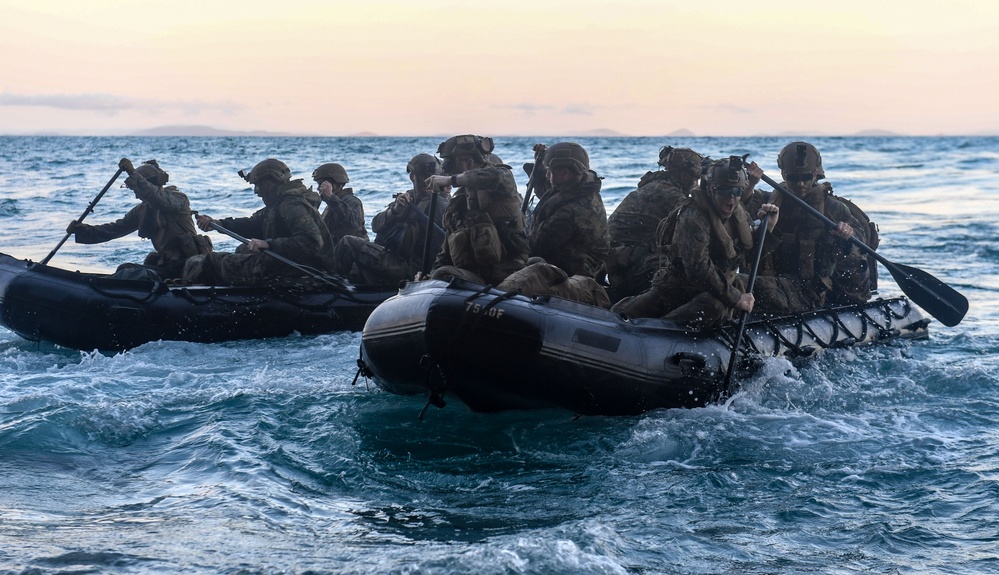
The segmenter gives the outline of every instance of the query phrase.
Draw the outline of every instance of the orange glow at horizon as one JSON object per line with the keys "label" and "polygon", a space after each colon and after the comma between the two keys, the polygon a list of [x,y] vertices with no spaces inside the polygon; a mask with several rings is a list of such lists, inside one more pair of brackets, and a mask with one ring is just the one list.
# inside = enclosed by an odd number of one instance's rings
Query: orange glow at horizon
{"label": "orange glow at horizon", "polygon": [[560,134],[605,128],[632,135],[662,135],[685,128],[697,135],[751,135],[765,133],[847,134],[873,128],[914,135],[999,133],[999,109],[993,104],[999,86],[999,2],[964,0],[926,10],[898,0],[874,3],[850,0],[819,8],[799,1],[762,0],[751,5],[725,0],[708,5],[646,0],[626,1],[610,7],[599,1],[507,2],[493,5],[447,0],[413,3],[394,0],[345,1],[291,0],[282,3],[94,0],[82,3],[64,0],[0,1],[0,133],[64,132],[123,133],[169,124],[198,124],[227,129],[342,135],[366,131],[390,136],[469,132],[494,134]]}

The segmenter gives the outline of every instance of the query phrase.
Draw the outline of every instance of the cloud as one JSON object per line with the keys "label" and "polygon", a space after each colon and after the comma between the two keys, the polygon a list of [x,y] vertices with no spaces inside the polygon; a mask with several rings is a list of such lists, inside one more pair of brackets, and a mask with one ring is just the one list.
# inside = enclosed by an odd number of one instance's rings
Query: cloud
{"label": "cloud", "polygon": [[538,105],[527,103],[517,103],[515,104],[504,104],[491,106],[495,109],[509,109],[523,112],[527,115],[532,115],[538,112],[546,112],[553,111],[556,107],[547,105]]}
{"label": "cloud", "polygon": [[593,108],[589,106],[575,104],[573,105],[568,105],[563,108],[559,113],[566,115],[584,115],[588,116],[593,115]]}
{"label": "cloud", "polygon": [[721,112],[742,115],[748,115],[753,113],[754,110],[733,104],[725,103],[719,103],[717,104],[702,106],[697,106],[698,109],[706,110],[714,112]]}
{"label": "cloud", "polygon": [[0,96],[0,106],[41,107],[83,111],[94,111],[110,114],[131,110],[159,112],[164,111],[179,111],[190,114],[196,114],[207,111],[221,111],[227,113],[232,113],[241,109],[240,105],[230,102],[207,102],[192,100],[163,100],[136,98],[97,93],[81,94],[58,94],[30,95],[2,92]]}
{"label": "cloud", "polygon": [[552,105],[539,105],[528,103],[517,103],[513,104],[494,105],[493,109],[508,109],[522,112],[529,117],[540,112],[554,112],[563,115],[593,115],[593,107],[579,104],[571,104],[558,108]]}

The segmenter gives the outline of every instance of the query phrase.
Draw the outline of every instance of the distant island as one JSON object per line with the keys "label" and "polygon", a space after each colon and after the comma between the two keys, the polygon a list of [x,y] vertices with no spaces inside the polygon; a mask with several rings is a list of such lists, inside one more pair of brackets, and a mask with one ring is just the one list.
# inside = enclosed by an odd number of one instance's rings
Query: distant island
{"label": "distant island", "polygon": [[297,136],[297,134],[265,131],[240,131],[219,129],[202,125],[170,125],[141,130],[131,134],[135,136],[171,136],[198,137],[202,136],[221,137],[288,137]]}

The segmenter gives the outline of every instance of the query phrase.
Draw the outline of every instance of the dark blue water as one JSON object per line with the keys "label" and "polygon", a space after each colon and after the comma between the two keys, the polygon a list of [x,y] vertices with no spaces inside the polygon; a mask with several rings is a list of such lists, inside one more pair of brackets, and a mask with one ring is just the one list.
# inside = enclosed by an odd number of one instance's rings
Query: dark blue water
{"label": "dark blue water", "polygon": [[[930,340],[835,352],[798,367],[775,359],[725,405],[624,418],[576,417],[560,412],[475,415],[454,401],[418,420],[424,400],[389,395],[362,381],[352,387],[359,344],[358,333],[214,344],[155,342],[118,355],[81,352],[28,342],[0,327],[0,573],[686,573],[999,573],[999,229],[999,138],[817,138],[830,182],[879,222],[885,258],[929,271],[966,295],[972,304],[965,322],[951,329],[932,322]],[[260,202],[235,172],[271,155],[285,160],[300,177],[322,162],[344,163],[370,218],[408,185],[404,164],[417,152],[433,152],[441,139],[157,138],[0,138],[0,251],[40,261],[113,174],[118,158],[158,159],[197,210],[218,217],[251,213]],[[786,140],[767,138],[641,139],[581,139],[603,181],[609,212],[655,162],[661,145],[685,145],[715,157],[749,152],[776,178],[775,156]],[[122,261],[141,261],[149,245],[134,237],[89,247],[68,242],[50,263],[71,269],[111,270]],[[98,224],[119,217],[136,202],[130,191],[114,186],[87,221]],[[498,139],[496,152],[515,169],[522,188],[533,139]],[[882,268],[882,295],[900,294]],[[215,235],[218,249],[234,248],[231,240]]]}

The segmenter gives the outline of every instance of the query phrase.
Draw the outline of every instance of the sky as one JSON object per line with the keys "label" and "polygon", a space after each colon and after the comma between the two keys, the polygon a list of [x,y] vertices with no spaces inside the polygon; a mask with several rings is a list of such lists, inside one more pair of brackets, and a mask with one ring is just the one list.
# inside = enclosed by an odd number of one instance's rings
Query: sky
{"label": "sky", "polygon": [[129,133],[167,125],[204,125],[219,129],[338,136],[367,132],[383,135],[420,136],[465,133],[499,136],[568,135],[606,129],[632,136],[663,136],[685,129],[698,136],[805,135],[847,135],[871,129],[910,135],[999,135],[999,0],[837,0],[674,1],[670,0],[498,0],[327,0],[0,0],[0,134],[53,133],[100,135]]}

